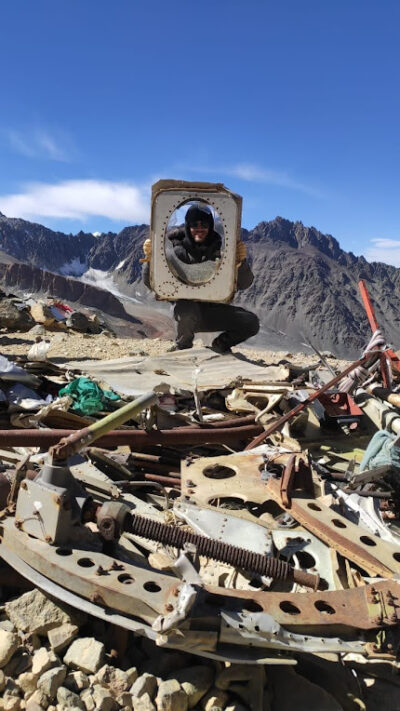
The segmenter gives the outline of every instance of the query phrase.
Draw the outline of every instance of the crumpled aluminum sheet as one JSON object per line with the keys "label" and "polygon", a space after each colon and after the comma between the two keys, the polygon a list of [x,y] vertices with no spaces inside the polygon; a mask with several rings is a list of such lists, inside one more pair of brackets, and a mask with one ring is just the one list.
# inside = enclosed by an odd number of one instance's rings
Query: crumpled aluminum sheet
{"label": "crumpled aluminum sheet", "polygon": [[282,365],[273,365],[263,366],[254,363],[242,356],[232,354],[220,356],[207,348],[197,348],[188,350],[177,351],[158,356],[148,357],[132,357],[102,361],[78,361],[66,363],[67,369],[77,369],[105,384],[120,394],[128,396],[137,396],[150,390],[179,393],[192,393],[196,388],[199,392],[224,389],[247,381],[264,384],[282,382],[287,382],[289,378],[289,367]]}

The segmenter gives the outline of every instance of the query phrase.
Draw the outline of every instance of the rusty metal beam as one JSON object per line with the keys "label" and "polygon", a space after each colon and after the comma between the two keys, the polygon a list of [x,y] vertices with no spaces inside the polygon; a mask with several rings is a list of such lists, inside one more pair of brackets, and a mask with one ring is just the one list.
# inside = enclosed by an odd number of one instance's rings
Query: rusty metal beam
{"label": "rusty metal beam", "polygon": [[[247,426],[224,428],[209,428],[181,427],[168,430],[154,430],[147,432],[140,430],[113,430],[97,440],[98,446],[106,447],[124,445],[132,446],[133,448],[144,447],[148,445],[182,445],[214,443],[235,443],[252,438],[264,430],[260,425],[245,425]],[[0,430],[0,447],[29,446],[40,446],[45,448],[58,443],[61,438],[68,436],[77,431],[66,429],[59,430],[49,429],[11,429],[9,430]]]}

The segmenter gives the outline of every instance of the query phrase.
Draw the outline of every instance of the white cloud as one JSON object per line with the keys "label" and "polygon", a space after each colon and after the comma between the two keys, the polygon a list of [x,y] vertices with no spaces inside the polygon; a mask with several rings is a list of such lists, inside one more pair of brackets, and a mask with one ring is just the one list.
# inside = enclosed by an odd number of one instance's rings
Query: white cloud
{"label": "white cloud", "polygon": [[187,167],[186,170],[193,173],[202,173],[206,175],[213,174],[214,176],[223,175],[235,177],[247,182],[270,184],[302,192],[310,195],[314,197],[323,197],[322,191],[314,187],[291,177],[288,173],[261,167],[257,165],[249,163],[238,163],[233,165],[226,165],[211,167]]}
{"label": "white cloud", "polygon": [[28,185],[23,193],[0,196],[0,211],[8,216],[32,219],[43,217],[64,218],[84,220],[90,216],[99,216],[108,218],[112,220],[120,220],[132,222],[149,222],[149,195],[146,188],[142,188],[129,183],[92,180],[70,180],[55,185],[40,183]]}
{"label": "white cloud", "polygon": [[395,266],[400,268],[400,240],[395,240],[382,238],[371,239],[372,246],[367,249],[365,253],[365,258],[369,261],[381,262]]}
{"label": "white cloud", "polygon": [[70,162],[76,151],[69,136],[65,133],[60,131],[52,132],[43,128],[38,128],[33,130],[23,131],[18,131],[11,129],[5,131],[6,137],[11,148],[18,153],[26,157],[40,159],[46,159],[64,162]]}

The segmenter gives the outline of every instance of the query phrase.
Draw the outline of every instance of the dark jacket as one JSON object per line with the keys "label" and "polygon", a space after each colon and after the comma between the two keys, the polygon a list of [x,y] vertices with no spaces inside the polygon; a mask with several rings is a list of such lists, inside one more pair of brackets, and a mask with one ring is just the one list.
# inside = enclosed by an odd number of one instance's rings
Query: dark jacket
{"label": "dark jacket", "polygon": [[[221,258],[221,251],[222,241],[221,237],[216,231],[212,230],[203,243],[199,244],[195,243],[188,229],[183,228],[179,228],[167,235],[167,239],[171,241],[175,255],[183,262],[187,264],[193,264],[211,260],[211,261]],[[239,267],[237,273],[237,280],[236,289],[241,290],[247,289],[252,284],[254,277],[247,260],[244,260]],[[143,280],[146,286],[150,289],[149,272],[149,265],[146,263],[143,270]]]}

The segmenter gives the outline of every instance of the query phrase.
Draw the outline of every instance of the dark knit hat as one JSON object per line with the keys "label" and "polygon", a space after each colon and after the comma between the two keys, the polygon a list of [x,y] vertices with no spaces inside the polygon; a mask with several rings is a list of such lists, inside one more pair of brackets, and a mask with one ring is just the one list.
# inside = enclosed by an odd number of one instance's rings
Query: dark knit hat
{"label": "dark knit hat", "polygon": [[208,223],[210,230],[214,230],[214,219],[211,210],[207,204],[203,203],[197,203],[188,208],[185,217],[185,221],[186,227],[196,223],[198,221],[203,221]]}

